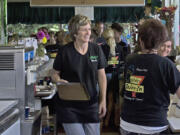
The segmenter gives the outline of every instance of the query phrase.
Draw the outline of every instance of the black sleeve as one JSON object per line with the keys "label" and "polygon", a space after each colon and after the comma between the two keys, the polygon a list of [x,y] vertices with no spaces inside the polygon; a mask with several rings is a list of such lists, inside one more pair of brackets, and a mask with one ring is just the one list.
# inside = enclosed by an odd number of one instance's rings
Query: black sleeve
{"label": "black sleeve", "polygon": [[171,93],[173,94],[176,93],[176,92],[178,89],[180,85],[180,73],[176,67],[174,63],[172,63],[168,66],[171,66],[169,68],[168,75],[170,79],[168,79],[169,81],[170,86],[169,84],[170,89],[169,87]]}
{"label": "black sleeve", "polygon": [[59,49],[59,51],[54,61],[53,68],[58,71],[61,71],[62,67],[62,62],[63,64],[62,59],[62,55],[63,49],[61,49],[63,48]]}
{"label": "black sleeve", "polygon": [[98,46],[98,51],[99,49],[98,54],[98,58],[99,56],[98,63],[98,69],[100,69],[105,68],[107,64],[106,65],[106,60],[103,52],[100,46]]}
{"label": "black sleeve", "polygon": [[105,45],[101,45],[102,50],[106,59],[107,62],[108,60],[110,51],[110,47],[106,44]]}

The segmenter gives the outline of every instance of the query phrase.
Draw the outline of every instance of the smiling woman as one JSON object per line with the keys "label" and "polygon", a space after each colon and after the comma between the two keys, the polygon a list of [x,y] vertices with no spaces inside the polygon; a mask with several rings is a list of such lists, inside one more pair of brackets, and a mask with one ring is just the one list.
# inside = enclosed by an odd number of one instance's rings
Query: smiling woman
{"label": "smiling woman", "polygon": [[[106,113],[106,78],[104,69],[106,65],[105,59],[101,48],[97,45],[89,42],[90,37],[91,33],[91,23],[88,17],[81,15],[76,15],[70,19],[69,24],[69,33],[73,41],[62,47],[59,52],[54,62],[53,69],[54,67],[54,73],[52,74],[52,78],[54,82],[67,83],[77,82],[83,85],[87,90],[88,94],[91,98],[87,101],[80,101],[82,100],[77,101],[63,100],[57,95],[55,100],[56,110],[58,122],[62,124],[64,128],[67,135],[100,135],[100,123],[99,125],[100,118],[104,117]],[[97,82],[99,85],[99,91],[97,88]],[[97,98],[100,97],[100,99]]]}
{"label": "smiling woman", "polygon": [[81,15],[76,15],[76,17],[73,17],[69,22],[69,30],[71,38],[74,40],[74,46],[77,51],[81,54],[83,55],[86,54],[86,53],[88,49],[88,43],[90,38],[91,32],[91,24],[90,20],[86,17]]}
{"label": "smiling woman", "polygon": [[172,42],[169,38],[167,41],[165,41],[163,45],[162,45],[158,51],[159,55],[164,56],[165,57],[169,55],[172,49]]}

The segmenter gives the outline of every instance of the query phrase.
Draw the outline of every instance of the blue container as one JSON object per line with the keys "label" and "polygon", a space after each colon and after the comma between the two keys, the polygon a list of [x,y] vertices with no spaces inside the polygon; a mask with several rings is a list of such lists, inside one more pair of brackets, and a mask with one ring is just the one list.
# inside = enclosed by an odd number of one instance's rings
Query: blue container
{"label": "blue container", "polygon": [[25,52],[25,61],[26,63],[29,59],[29,57],[28,52]]}
{"label": "blue container", "polygon": [[34,57],[34,51],[30,51],[29,54],[30,52],[30,59],[33,59]]}

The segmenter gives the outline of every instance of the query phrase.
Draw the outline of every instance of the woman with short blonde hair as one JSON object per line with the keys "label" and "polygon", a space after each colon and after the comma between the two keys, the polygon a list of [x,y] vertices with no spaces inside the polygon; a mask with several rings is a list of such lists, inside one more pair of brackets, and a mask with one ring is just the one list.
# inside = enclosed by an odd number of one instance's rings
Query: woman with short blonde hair
{"label": "woman with short blonde hair", "polygon": [[88,17],[81,15],[76,15],[76,16],[71,18],[68,24],[68,29],[71,37],[74,42],[75,40],[75,39],[74,35],[78,33],[77,32],[79,31],[80,26],[83,26],[87,24],[91,25],[91,22]]}
{"label": "woman with short blonde hair", "polygon": [[[88,17],[81,15],[73,16],[69,22],[69,32],[71,37],[73,41],[67,44],[61,48],[54,62],[53,69],[54,67],[54,72],[52,75],[52,79],[54,82],[65,83],[69,83],[73,82],[80,83],[85,89],[88,95],[89,99],[86,101],[80,99],[75,101],[73,100],[64,100],[60,98],[56,95],[55,99],[56,109],[57,116],[58,122],[62,124],[67,135],[100,135],[100,118],[104,117],[106,113],[106,78],[104,69],[106,65],[105,59],[102,51],[100,47],[95,44],[89,42],[91,33],[91,23]],[[99,91],[97,88],[97,84],[99,84]]]}

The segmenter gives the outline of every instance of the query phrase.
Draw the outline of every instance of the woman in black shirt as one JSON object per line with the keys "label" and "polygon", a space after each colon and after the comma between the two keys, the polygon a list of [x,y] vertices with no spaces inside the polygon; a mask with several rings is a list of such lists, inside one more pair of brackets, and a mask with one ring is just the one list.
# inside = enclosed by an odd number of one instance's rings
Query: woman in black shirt
{"label": "woman in black shirt", "polygon": [[167,31],[164,25],[160,21],[153,19],[147,19],[139,28],[138,38],[141,49],[141,54],[133,54],[128,56],[126,61],[125,76],[125,81],[124,100],[121,117],[121,124],[120,122],[121,130],[121,135],[136,134],[140,135],[149,134],[160,134],[168,129],[167,113],[170,100],[169,97],[169,93],[176,93],[180,98],[180,73],[172,62],[166,58],[158,55],[158,48],[164,43],[168,36]]}
{"label": "woman in black shirt", "polygon": [[[69,31],[73,42],[71,42],[61,48],[54,62],[54,72],[51,78],[56,82],[66,83],[71,82],[79,82],[84,85],[87,89],[90,99],[89,101],[69,101],[61,99],[56,95],[56,101],[55,101],[58,120],[59,123],[62,123],[63,126],[67,135],[100,135],[99,118],[105,117],[106,109],[106,78],[104,69],[106,64],[104,56],[102,51],[100,47],[94,44],[89,42],[89,40],[91,33],[91,23],[89,19],[85,16],[81,15],[73,16],[69,22]],[[99,84],[100,93],[97,89],[97,83]]]}

